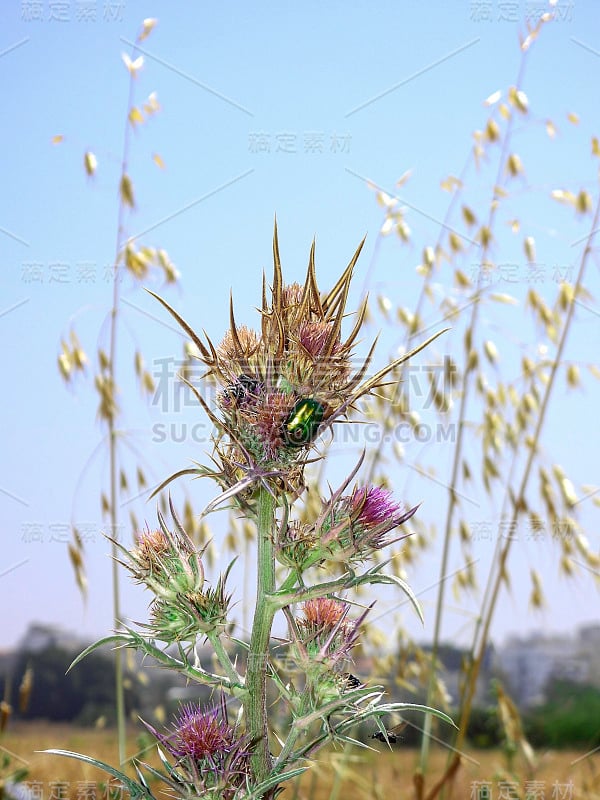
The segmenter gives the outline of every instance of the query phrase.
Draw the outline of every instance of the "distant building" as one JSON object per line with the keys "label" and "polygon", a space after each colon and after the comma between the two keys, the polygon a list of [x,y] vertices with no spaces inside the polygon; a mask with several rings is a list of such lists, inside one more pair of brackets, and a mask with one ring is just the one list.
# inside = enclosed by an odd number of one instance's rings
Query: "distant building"
{"label": "distant building", "polygon": [[587,664],[588,672],[586,680],[591,684],[600,688],[600,624],[591,624],[580,627],[577,632],[576,650],[578,657]]}
{"label": "distant building", "polygon": [[[444,657],[444,646],[439,658],[442,663],[440,675],[445,685],[450,704],[455,706],[459,704],[461,696],[461,688],[465,678],[464,668],[467,657],[467,651],[462,651],[457,648],[456,652],[461,654],[460,665]],[[488,706],[493,698],[490,691],[490,685],[493,674],[495,659],[495,647],[492,642],[486,646],[480,666],[473,696],[473,705],[478,706]]]}
{"label": "distant building", "polygon": [[[598,650],[600,641],[600,626],[589,626],[594,629],[592,638],[589,628],[581,628],[576,636],[533,634],[525,637],[513,636],[501,647],[497,650],[495,666],[513,700],[521,707],[529,707],[543,703],[545,699],[545,688],[551,679],[561,678],[583,683],[593,683],[594,670],[600,679],[600,666]],[[593,658],[596,662],[596,668],[592,668]]]}

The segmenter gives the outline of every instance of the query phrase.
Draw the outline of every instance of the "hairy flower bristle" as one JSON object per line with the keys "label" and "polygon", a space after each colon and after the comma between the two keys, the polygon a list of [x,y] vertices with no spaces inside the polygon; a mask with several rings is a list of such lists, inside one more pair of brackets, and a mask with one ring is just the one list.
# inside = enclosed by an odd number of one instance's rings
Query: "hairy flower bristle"
{"label": "hairy flower bristle", "polygon": [[295,308],[301,303],[303,295],[303,288],[299,283],[295,282],[283,287],[282,296],[282,307],[285,309]]}
{"label": "hairy flower bristle", "polygon": [[258,334],[253,330],[246,326],[240,326],[236,331],[236,337],[231,330],[227,331],[217,349],[217,354],[224,363],[228,361],[235,361],[239,363],[248,362],[252,356],[254,356],[258,350],[260,342]]}
{"label": "hairy flower bristle", "polygon": [[303,606],[304,620],[301,621],[303,625],[321,631],[331,631],[340,620],[345,612],[346,606],[343,602],[333,598],[328,598],[324,597],[307,601]]}
{"label": "hairy flower bristle", "polygon": [[173,752],[180,757],[187,756],[198,759],[213,757],[230,749],[234,741],[234,733],[225,720],[220,719],[219,710],[215,708],[204,712],[199,706],[189,704],[182,707],[174,727],[174,735],[171,740]]}
{"label": "hairy flower bristle", "polygon": [[359,523],[367,527],[395,521],[403,505],[392,500],[392,492],[380,487],[372,486],[367,488],[358,488],[354,490],[350,500],[351,511],[356,514],[356,518]]}
{"label": "hairy flower bristle", "polygon": [[[332,332],[332,324],[320,321],[305,321],[301,322],[295,337],[299,345],[311,356],[316,358],[321,354]],[[334,341],[331,353],[333,355],[340,351],[341,347],[339,337]]]}
{"label": "hairy flower bristle", "polygon": [[264,460],[272,460],[277,458],[284,445],[282,437],[282,427],[290,412],[290,397],[283,392],[277,391],[270,393],[264,394],[253,410],[252,414],[246,417],[253,432],[255,432],[264,450]]}
{"label": "hairy flower bristle", "polygon": [[137,561],[141,568],[150,571],[157,561],[170,551],[170,544],[160,529],[149,530],[148,528],[139,535],[133,552],[133,556]]}

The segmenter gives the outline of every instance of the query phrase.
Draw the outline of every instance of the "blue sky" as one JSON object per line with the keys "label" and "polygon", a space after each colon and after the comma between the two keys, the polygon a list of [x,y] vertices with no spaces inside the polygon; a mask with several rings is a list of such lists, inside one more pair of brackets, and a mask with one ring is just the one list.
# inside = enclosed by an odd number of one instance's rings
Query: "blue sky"
{"label": "blue sky", "polygon": [[[106,318],[111,290],[104,271],[114,258],[119,173],[129,80],[120,54],[128,51],[144,17],[157,17],[158,25],[143,45],[146,61],[135,86],[138,102],[156,90],[162,112],[132,135],[130,169],[139,205],[126,223],[129,236],[146,231],[143,242],[165,248],[181,274],[180,287],[163,292],[190,322],[218,340],[226,327],[228,295],[233,285],[238,320],[255,325],[262,269],[270,270],[273,215],[278,215],[282,258],[287,280],[302,279],[312,238],[317,236],[317,264],[322,288],[333,282],[367,232],[351,303],[357,303],[364,288],[411,308],[420,287],[415,271],[424,246],[436,242],[449,200],[439,181],[460,171],[470,148],[472,131],[484,126],[489,113],[482,101],[515,81],[519,61],[518,34],[541,3],[499,2],[212,4],[144,2],[9,2],[0,9],[0,66],[3,118],[0,140],[5,190],[0,197],[0,250],[3,268],[0,325],[4,358],[4,430],[0,484],[4,529],[0,590],[5,610],[0,647],[14,644],[31,620],[58,623],[96,637],[111,629],[110,566],[97,500],[106,475],[107,457],[103,448],[83,470],[103,436],[89,379],[66,389],[55,366],[61,340],[73,325],[90,356],[107,342]],[[521,300],[506,330],[486,311],[483,324],[504,348],[499,368],[508,378],[516,369],[518,354],[536,348],[536,332],[521,304],[528,286],[521,236],[534,235],[544,276],[536,287],[549,301],[557,289],[553,271],[575,269],[589,224],[548,198],[556,187],[597,192],[597,164],[590,155],[590,137],[599,134],[600,15],[593,0],[560,1],[554,23],[547,26],[532,50],[524,81],[533,119],[515,130],[515,146],[525,163],[526,175],[515,184],[511,208],[523,221],[523,235],[514,238],[504,223],[495,254],[498,262],[517,266],[498,281]],[[203,447],[191,436],[201,412],[193,407],[179,412],[143,402],[133,380],[133,349],[140,347],[151,370],[181,352],[182,340],[150,297],[125,281],[123,325],[118,362],[125,427],[154,481],[202,456]],[[517,551],[512,596],[505,597],[492,631],[497,638],[531,629],[568,630],[577,622],[597,618],[598,600],[593,577],[583,569],[574,583],[557,577],[557,552],[547,540],[545,545],[524,542]],[[597,386],[590,376],[581,392],[556,391],[547,426],[548,459],[562,464],[577,486],[597,481]],[[426,520],[441,522],[452,450],[440,449],[436,483],[396,465],[390,479],[399,494],[424,503]],[[407,248],[390,236],[377,243],[383,214],[364,178],[391,192],[407,169],[412,177],[400,191],[413,239]],[[588,309],[580,308],[566,355],[583,366],[596,359],[598,265],[590,264]],[[85,554],[91,591],[83,609],[66,555],[65,530],[73,517],[91,533]],[[424,601],[430,634],[440,552],[435,549],[407,576]],[[549,606],[541,616],[529,614],[527,575],[530,561],[543,573]],[[493,176],[486,168],[468,173],[470,203],[483,218]],[[478,598],[447,618],[446,637],[466,636]],[[146,598],[124,582],[123,610],[134,619],[144,619]],[[593,549],[598,550],[598,508],[589,500],[579,510]],[[83,171],[83,153],[89,149],[98,157],[98,174],[90,180]],[[196,508],[211,496],[208,487],[187,486]],[[385,329],[380,359],[398,343],[398,333]],[[138,502],[135,513],[152,523],[154,505]],[[407,442],[407,460],[417,463],[423,446]],[[223,539],[224,515],[212,520],[217,544]],[[184,442],[160,441],[173,423]],[[483,566],[490,553],[489,542],[474,547]],[[547,118],[558,128],[554,141],[544,133]],[[449,350],[460,335],[458,325],[447,338]],[[477,263],[472,254],[461,267],[468,273]],[[440,340],[431,357],[442,357],[446,346]],[[481,520],[494,513],[481,500]],[[152,162],[154,152],[164,159],[164,171]],[[566,119],[573,110],[579,114],[578,126]],[[409,616],[402,621],[418,634]]]}

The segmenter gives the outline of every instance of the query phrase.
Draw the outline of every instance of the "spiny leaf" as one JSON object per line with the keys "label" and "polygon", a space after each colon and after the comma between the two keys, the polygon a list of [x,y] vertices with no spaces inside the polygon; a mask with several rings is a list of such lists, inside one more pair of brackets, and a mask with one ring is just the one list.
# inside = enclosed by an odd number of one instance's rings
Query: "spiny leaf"
{"label": "spiny leaf", "polygon": [[75,759],[100,769],[118,780],[124,787],[130,795],[131,800],[138,800],[142,798],[145,800],[154,800],[153,796],[150,791],[115,768],[97,759],[85,755],[70,751],[58,749],[48,749],[41,752],[53,755],[59,755]]}
{"label": "spiny leaf", "polygon": [[186,468],[175,472],[157,486],[150,495],[148,499],[152,499],[174,480],[185,475],[192,475],[203,476],[208,473],[203,472],[200,468]]}

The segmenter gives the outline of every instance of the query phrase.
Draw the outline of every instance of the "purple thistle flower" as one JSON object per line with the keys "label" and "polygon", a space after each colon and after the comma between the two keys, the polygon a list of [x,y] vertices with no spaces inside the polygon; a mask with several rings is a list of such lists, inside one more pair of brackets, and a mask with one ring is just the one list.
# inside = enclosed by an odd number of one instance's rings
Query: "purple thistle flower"
{"label": "purple thistle flower", "polygon": [[351,512],[357,514],[356,521],[367,528],[383,525],[389,530],[403,523],[413,515],[417,507],[407,512],[402,504],[394,501],[391,492],[381,487],[373,486],[366,488],[359,488],[355,489],[350,499]]}
{"label": "purple thistle flower", "polygon": [[[320,321],[303,321],[300,325],[297,334],[298,343],[303,347],[306,352],[315,358],[319,356],[326,346],[331,335],[332,328],[332,324],[324,322]],[[332,352],[335,353],[342,348],[340,344],[337,340],[334,344]]]}
{"label": "purple thistle flower", "polygon": [[174,727],[174,734],[169,743],[169,748],[172,754],[180,758],[188,756],[198,760],[230,752],[237,744],[233,730],[224,719],[220,718],[220,710],[216,708],[203,711],[200,707],[192,704],[182,706]]}
{"label": "purple thistle flower", "polygon": [[251,743],[247,735],[240,736],[235,728],[228,724],[225,699],[222,695],[220,705],[205,710],[199,705],[191,703],[181,707],[174,723],[172,732],[167,735],[159,732],[148,723],[144,723],[159,743],[176,761],[180,781],[187,785],[192,795],[202,795],[208,791],[216,792],[207,796],[230,800],[238,796],[238,790],[245,786],[251,773],[250,765]]}
{"label": "purple thistle flower", "polygon": [[320,546],[326,548],[330,558],[346,561],[363,559],[375,550],[379,550],[400,540],[410,534],[404,533],[391,538],[388,533],[411,518],[419,506],[408,509],[400,502],[394,501],[390,491],[379,486],[355,487],[351,494],[344,496],[342,493],[349,480],[336,491],[328,502],[324,502],[322,512],[314,527],[320,531]]}
{"label": "purple thistle flower", "polygon": [[362,457],[356,468],[342,485],[334,492],[329,500],[323,500],[321,512],[312,525],[290,522],[279,536],[277,558],[281,563],[293,566],[301,570],[329,561],[350,563],[362,561],[375,551],[393,544],[411,534],[405,533],[389,536],[389,532],[400,526],[412,517],[418,509],[418,505],[408,509],[403,503],[394,501],[390,491],[380,486],[355,487],[349,495],[343,494],[362,462]]}
{"label": "purple thistle flower", "polygon": [[143,722],[150,732],[169,753],[180,761],[189,758],[196,762],[206,761],[215,764],[247,742],[237,736],[235,729],[228,724],[225,703],[222,696],[220,706],[204,709],[199,705],[193,703],[182,705],[173,725],[172,732],[165,734],[158,731],[149,723]]}

